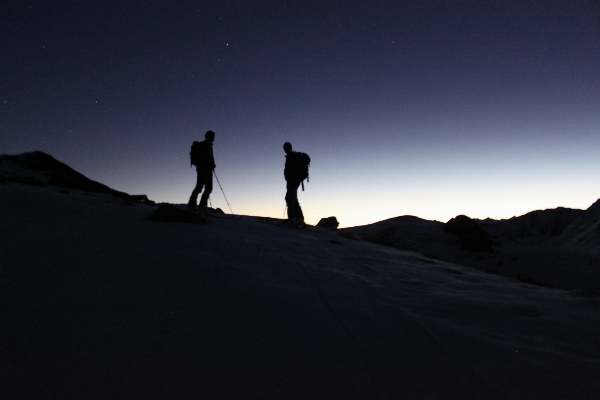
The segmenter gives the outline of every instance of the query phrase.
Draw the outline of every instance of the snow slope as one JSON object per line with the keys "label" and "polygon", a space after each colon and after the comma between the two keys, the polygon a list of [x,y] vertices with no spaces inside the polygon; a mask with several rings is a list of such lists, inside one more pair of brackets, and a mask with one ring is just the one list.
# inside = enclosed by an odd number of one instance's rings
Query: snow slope
{"label": "snow slope", "polygon": [[[597,399],[600,395],[600,299],[591,295],[537,286],[369,242],[354,240],[325,229],[289,230],[257,217],[222,215],[209,218],[208,224],[170,223],[147,220],[158,206],[136,203],[120,192],[79,190],[81,177],[67,176],[70,188],[55,186],[46,181],[23,179],[10,163],[11,175],[0,169],[0,301],[0,398],[94,398],[395,399],[399,398],[432,399]],[[429,221],[411,220],[415,234],[427,238]],[[587,232],[573,228],[573,238]]]}
{"label": "snow slope", "polygon": [[579,291],[596,296],[600,295],[600,200],[586,210],[579,210],[562,208],[533,211],[524,215],[506,220],[469,220],[479,227],[482,235],[492,242],[491,251],[476,251],[465,249],[457,235],[447,231],[450,222],[427,221],[413,216],[402,216],[368,225],[342,229],[342,234],[394,247],[401,250],[415,251],[430,257],[541,285],[575,291]]}
{"label": "snow slope", "polygon": [[0,185],[0,244],[1,348],[0,372],[4,398],[345,398],[368,399],[415,398],[557,399],[564,398],[594,399],[600,395],[600,323],[598,298],[575,296],[567,292],[535,286],[370,243],[348,239],[322,229],[290,230],[250,217],[223,216],[203,225],[146,221],[156,206],[132,204],[112,195],[6,182]]}

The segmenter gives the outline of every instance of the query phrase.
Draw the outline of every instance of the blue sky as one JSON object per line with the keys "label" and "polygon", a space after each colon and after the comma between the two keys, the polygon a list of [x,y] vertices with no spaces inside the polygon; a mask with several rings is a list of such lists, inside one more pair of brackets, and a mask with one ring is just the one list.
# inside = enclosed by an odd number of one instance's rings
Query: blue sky
{"label": "blue sky", "polygon": [[[600,195],[598,179],[600,146],[600,7],[599,1],[506,1],[332,2],[184,2],[97,2],[17,3],[0,5],[2,59],[0,63],[0,152],[11,154],[35,150],[45,151],[93,179],[128,193],[144,193],[156,201],[185,203],[195,183],[195,171],[189,167],[189,146],[210,128],[217,133],[214,148],[218,176],[234,213],[281,217],[284,211],[283,144],[286,140],[312,157],[311,180],[298,196],[309,224],[334,214],[343,226],[364,224],[404,214],[445,221],[459,213],[479,218],[507,218],[536,209],[559,207],[588,208]],[[228,210],[217,183],[211,197],[214,205]]]}

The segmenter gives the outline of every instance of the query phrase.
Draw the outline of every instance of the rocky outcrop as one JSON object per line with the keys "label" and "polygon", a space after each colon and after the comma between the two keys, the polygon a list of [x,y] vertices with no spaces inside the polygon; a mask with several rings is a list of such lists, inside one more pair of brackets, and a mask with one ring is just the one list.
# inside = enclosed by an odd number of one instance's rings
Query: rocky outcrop
{"label": "rocky outcrop", "polygon": [[331,229],[335,229],[339,226],[339,222],[338,222],[336,217],[334,216],[330,216],[332,217],[323,218],[318,222],[316,226]]}
{"label": "rocky outcrop", "polygon": [[460,215],[448,221],[444,226],[444,231],[451,233],[457,236],[463,249],[473,251],[479,251],[492,252],[492,246],[493,242],[489,236],[479,225],[476,221],[464,215]]}

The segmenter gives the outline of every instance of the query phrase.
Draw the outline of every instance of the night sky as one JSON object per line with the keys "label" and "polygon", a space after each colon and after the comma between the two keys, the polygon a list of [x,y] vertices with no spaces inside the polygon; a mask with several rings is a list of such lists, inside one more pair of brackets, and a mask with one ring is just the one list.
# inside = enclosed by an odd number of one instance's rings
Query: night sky
{"label": "night sky", "polygon": [[[47,152],[92,179],[132,194],[145,194],[157,202],[186,203],[195,183],[195,170],[189,167],[191,141],[202,139],[209,128],[217,133],[214,145],[217,174],[234,213],[282,217],[285,209],[284,153],[281,146],[287,141],[312,157],[310,182],[299,196],[308,224],[335,214],[343,227],[364,224],[405,214],[444,221],[461,213],[476,218],[506,218],[533,210],[561,206],[587,209],[600,195],[600,2],[592,0],[316,1],[129,1],[0,2],[0,153],[13,154],[36,150]],[[229,211],[216,181],[211,199],[213,206]]]}

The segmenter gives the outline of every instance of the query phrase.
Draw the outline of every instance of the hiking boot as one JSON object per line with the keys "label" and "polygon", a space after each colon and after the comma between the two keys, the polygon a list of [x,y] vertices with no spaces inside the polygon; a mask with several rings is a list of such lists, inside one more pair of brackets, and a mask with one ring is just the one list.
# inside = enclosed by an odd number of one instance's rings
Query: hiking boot
{"label": "hiking boot", "polygon": [[289,218],[284,220],[279,224],[282,226],[289,226],[291,224],[291,220]]}
{"label": "hiking boot", "polygon": [[196,206],[192,204],[188,204],[187,207],[189,211],[196,211]]}
{"label": "hiking boot", "polygon": [[287,226],[290,228],[304,228],[307,226],[302,218],[293,217],[295,218],[291,218],[289,223]]}
{"label": "hiking boot", "polygon": [[302,229],[306,228],[307,225],[306,224],[303,219],[297,219],[297,220],[294,226],[297,228]]}
{"label": "hiking boot", "polygon": [[199,213],[203,215],[209,215],[208,208],[205,206],[198,206],[197,211]]}

